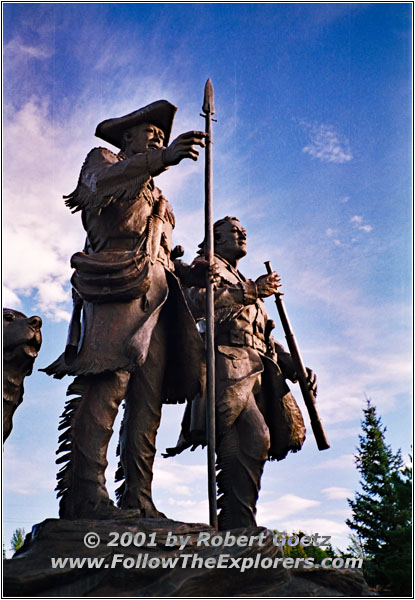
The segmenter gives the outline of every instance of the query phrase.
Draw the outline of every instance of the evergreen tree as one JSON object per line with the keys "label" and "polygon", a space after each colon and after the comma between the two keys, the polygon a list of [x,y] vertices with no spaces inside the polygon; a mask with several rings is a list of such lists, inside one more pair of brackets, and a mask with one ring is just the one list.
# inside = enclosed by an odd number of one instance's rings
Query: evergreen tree
{"label": "evergreen tree", "polygon": [[399,596],[410,595],[412,583],[412,570],[413,566],[412,555],[412,462],[399,473],[394,473],[392,477],[392,481],[395,491],[397,506],[397,523],[395,529],[390,533],[391,545],[390,552],[385,556],[383,562],[386,570],[393,584],[392,589],[395,595]]}
{"label": "evergreen tree", "polygon": [[342,556],[349,557],[365,558],[363,546],[360,537],[356,534],[349,534],[350,543],[345,552],[342,552]]}
{"label": "evergreen tree", "polygon": [[17,528],[14,532],[10,541],[11,545],[11,549],[15,552],[20,549],[23,545],[25,538],[25,530],[22,528]]}
{"label": "evergreen tree", "polygon": [[[406,537],[411,526],[411,479],[404,473],[400,450],[395,455],[385,441],[385,430],[375,408],[368,398],[362,425],[363,434],[359,436],[360,445],[355,460],[357,468],[361,475],[360,484],[363,492],[356,492],[354,500],[348,500],[352,513],[352,519],[346,521],[349,527],[355,531],[364,555],[364,573],[368,583],[394,595],[402,595],[409,594],[411,590],[411,569],[409,564],[404,584],[402,574],[402,554],[404,550],[402,543],[409,544],[404,547],[411,550],[410,537]],[[397,568],[401,572],[398,576]]]}

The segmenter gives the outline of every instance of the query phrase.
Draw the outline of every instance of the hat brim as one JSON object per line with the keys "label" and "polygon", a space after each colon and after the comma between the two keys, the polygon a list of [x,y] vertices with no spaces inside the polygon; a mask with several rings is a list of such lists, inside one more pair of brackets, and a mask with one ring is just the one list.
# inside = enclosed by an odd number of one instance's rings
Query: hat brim
{"label": "hat brim", "polygon": [[173,122],[177,107],[165,100],[159,100],[148,105],[138,110],[121,117],[109,119],[102,122],[97,126],[95,135],[122,150],[124,132],[129,129],[141,123],[149,123],[158,127],[163,131],[164,135],[163,145],[167,146],[169,141]]}

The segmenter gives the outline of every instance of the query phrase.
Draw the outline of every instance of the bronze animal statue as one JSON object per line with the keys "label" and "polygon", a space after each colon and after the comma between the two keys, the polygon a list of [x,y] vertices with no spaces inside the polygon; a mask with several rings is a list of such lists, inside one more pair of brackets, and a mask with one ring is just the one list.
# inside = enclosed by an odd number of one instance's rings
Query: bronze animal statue
{"label": "bronze animal statue", "polygon": [[192,270],[181,262],[180,273],[172,259],[172,232],[175,222],[172,208],[154,182],[154,177],[187,158],[198,160],[197,146],[204,147],[205,132],[191,131],[180,135],[169,145],[169,139],[176,107],[163,99],[125,116],[104,121],[97,126],[96,135],[119,149],[117,154],[103,147],[95,148],[86,157],[76,190],[66,198],[66,205],[75,212],[81,211],[83,225],[87,235],[84,251],[72,256],[74,310],[65,352],[44,371],[57,378],[74,374],[75,379],[68,389],[69,400],[62,417],[58,464],[64,463],[58,475],[58,492],[61,518],[108,518],[119,514],[106,489],[107,450],[119,406],[125,398],[125,410],[120,435],[120,467],[117,478],[124,481],[117,493],[120,509],[136,509],[142,517],[165,517],[154,506],[151,489],[156,435],[160,421],[163,402],[176,403],[195,395],[200,388],[203,344],[185,300],[177,275],[185,278]]}
{"label": "bronze animal statue", "polygon": [[[281,283],[277,272],[261,276],[255,281],[246,279],[238,269],[239,260],[246,255],[246,231],[236,217],[226,217],[214,223],[214,261],[213,274],[215,282],[214,301],[215,309],[216,419],[216,443],[219,529],[224,530],[255,525],[256,506],[265,460],[283,460],[288,453],[300,450],[305,438],[305,427],[300,410],[286,383],[286,378],[296,382],[297,377],[291,355],[273,339],[271,334],[274,324],[267,316],[263,299],[277,293]],[[206,443],[205,420],[205,398],[202,394],[187,405],[182,424],[182,431],[176,447],[167,449],[165,456],[174,456],[186,448]],[[205,317],[205,288],[192,286],[187,289],[186,296],[193,314],[203,330]],[[317,383],[315,374],[307,368],[308,384],[316,393]],[[204,252],[202,242],[200,254]],[[196,256],[194,264],[201,258]]]}
{"label": "bronze animal statue", "polygon": [[42,319],[38,316],[27,317],[21,312],[4,307],[3,312],[3,444],[12,431],[14,413],[23,400],[24,389],[23,384],[24,378],[32,373],[33,365],[42,344],[42,337],[41,333]]}

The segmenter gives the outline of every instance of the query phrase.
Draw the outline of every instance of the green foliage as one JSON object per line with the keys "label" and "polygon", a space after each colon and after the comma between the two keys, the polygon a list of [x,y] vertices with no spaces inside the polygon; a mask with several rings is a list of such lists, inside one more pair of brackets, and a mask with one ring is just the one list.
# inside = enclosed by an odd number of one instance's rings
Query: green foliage
{"label": "green foliage", "polygon": [[25,530],[22,528],[17,528],[13,534],[11,539],[10,541],[11,545],[11,549],[15,551],[15,552],[20,549],[23,545],[25,537]]}
{"label": "green foliage", "polygon": [[349,527],[357,533],[351,537],[352,543],[347,550],[353,555],[362,555],[364,559],[364,574],[369,584],[378,588],[388,595],[402,596],[411,594],[412,565],[411,558],[411,527],[412,467],[404,467],[399,450],[395,455],[385,441],[385,430],[375,408],[368,398],[362,425],[363,435],[359,436],[360,444],[356,457],[356,465],[361,475],[360,484],[363,492],[356,492],[354,500],[348,500],[352,513],[352,518],[346,521]]}
{"label": "green foliage", "polygon": [[[312,544],[303,546],[300,542],[296,546],[291,546],[286,543],[283,547],[284,554],[286,557],[297,558],[306,558],[311,557],[315,559],[314,564],[320,564],[323,559],[328,557],[333,558],[338,555],[334,551],[331,545],[322,547]],[[301,531],[293,533],[286,536],[287,540],[291,536],[301,538],[307,537],[310,538],[311,536]],[[280,532],[274,531],[275,534]]]}
{"label": "green foliage", "polygon": [[341,555],[345,557],[365,558],[364,550],[362,544],[360,537],[356,534],[350,534],[349,537],[350,541],[350,545],[347,547],[346,552],[342,552]]}

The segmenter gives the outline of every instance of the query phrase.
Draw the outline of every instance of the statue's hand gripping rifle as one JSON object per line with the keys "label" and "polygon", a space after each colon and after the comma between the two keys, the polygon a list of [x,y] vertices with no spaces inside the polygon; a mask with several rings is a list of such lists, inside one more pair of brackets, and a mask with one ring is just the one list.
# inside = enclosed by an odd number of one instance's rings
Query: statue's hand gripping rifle
{"label": "statue's hand gripping rifle", "polygon": [[[314,395],[309,386],[307,376],[307,372],[305,368],[298,348],[296,340],[289,321],[281,295],[275,292],[274,296],[277,309],[284,331],[286,339],[296,370],[301,391],[309,414],[311,425],[316,441],[319,450],[324,450],[330,448],[324,429],[317,411],[316,403]],[[268,275],[273,272],[270,261],[266,261],[265,264]]]}

